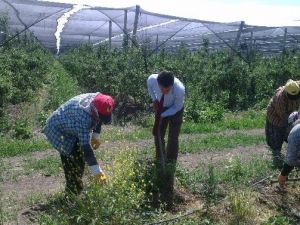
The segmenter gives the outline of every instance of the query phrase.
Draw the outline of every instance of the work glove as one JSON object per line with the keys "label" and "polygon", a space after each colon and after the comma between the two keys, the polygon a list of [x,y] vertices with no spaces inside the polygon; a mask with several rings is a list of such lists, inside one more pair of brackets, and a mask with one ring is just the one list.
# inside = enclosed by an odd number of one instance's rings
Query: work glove
{"label": "work glove", "polygon": [[92,138],[91,141],[91,145],[94,150],[98,149],[101,144],[100,139],[98,139]]}
{"label": "work glove", "polygon": [[287,178],[287,176],[284,176],[280,174],[278,177],[278,182],[281,189],[285,189],[285,185]]}
{"label": "work glove", "polygon": [[101,172],[96,175],[95,176],[95,182],[99,184],[103,185],[107,184],[107,179],[106,175],[102,172]]}
{"label": "work glove", "polygon": [[92,136],[91,141],[91,145],[94,150],[98,149],[101,143],[100,140],[100,134],[98,133],[93,133]]}

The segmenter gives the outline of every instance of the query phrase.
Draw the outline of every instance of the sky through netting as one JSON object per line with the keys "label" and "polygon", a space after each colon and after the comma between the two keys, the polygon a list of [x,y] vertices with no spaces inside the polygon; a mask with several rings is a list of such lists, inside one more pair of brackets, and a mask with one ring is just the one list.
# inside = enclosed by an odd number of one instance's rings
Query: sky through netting
{"label": "sky through netting", "polygon": [[90,43],[94,45],[106,43],[113,48],[122,48],[124,45],[124,39],[128,39],[129,45],[146,45],[151,49],[163,48],[172,51],[180,47],[183,42],[190,50],[196,50],[204,47],[211,51],[224,48],[235,49],[239,51],[257,50],[266,54],[280,53],[284,49],[298,49],[300,46],[300,27],[276,27],[254,26],[249,25],[245,22],[241,21],[229,23],[222,23],[177,17],[149,12],[138,6],[126,8],[107,8],[84,6],[74,6],[70,4],[47,2],[43,2],[31,0],[0,0],[0,11],[2,15],[7,15],[9,19],[8,22],[9,33],[12,35],[27,29],[32,32],[39,42],[46,48],[56,53],[58,49],[62,52],[72,47],[76,47],[84,43]]}

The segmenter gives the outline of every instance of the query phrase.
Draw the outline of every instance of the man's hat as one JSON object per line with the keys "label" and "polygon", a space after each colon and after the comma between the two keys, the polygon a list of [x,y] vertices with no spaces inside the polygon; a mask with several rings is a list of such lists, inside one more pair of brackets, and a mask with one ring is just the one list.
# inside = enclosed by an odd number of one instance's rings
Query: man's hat
{"label": "man's hat", "polygon": [[113,98],[111,96],[102,94],[98,94],[94,99],[92,102],[92,103],[95,107],[97,109],[100,120],[104,123],[109,123],[111,122],[112,112],[113,111],[115,106],[115,102]]}
{"label": "man's hat", "polygon": [[300,90],[299,84],[295,81],[291,79],[289,79],[284,87],[285,90],[289,95],[294,96],[299,94]]}

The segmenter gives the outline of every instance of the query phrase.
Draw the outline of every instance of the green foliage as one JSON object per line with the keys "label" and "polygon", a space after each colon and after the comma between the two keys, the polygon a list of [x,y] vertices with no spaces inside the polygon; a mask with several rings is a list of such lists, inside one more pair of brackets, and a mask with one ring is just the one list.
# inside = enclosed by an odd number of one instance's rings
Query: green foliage
{"label": "green foliage", "polygon": [[206,198],[207,198],[209,202],[212,201],[218,197],[219,193],[218,186],[218,182],[215,175],[214,166],[211,164],[209,164],[208,167],[208,175],[204,184],[204,194]]}
{"label": "green foliage", "polygon": [[209,133],[222,131],[227,130],[237,130],[248,129],[263,128],[265,124],[265,112],[262,111],[258,111],[250,110],[248,111],[243,112],[229,113],[225,114],[223,119],[219,121],[213,121],[210,123],[197,123],[186,121],[182,126],[182,132],[185,133]]}
{"label": "green foliage", "polygon": [[[0,78],[0,133],[7,133],[9,130],[14,129],[14,135],[19,138],[30,138],[30,133],[28,123],[23,121],[14,123],[6,114],[11,112],[7,112],[7,106],[19,104],[25,102],[32,102],[39,95],[39,91],[47,77],[50,68],[54,61],[54,59],[49,52],[44,49],[43,50],[30,34],[26,39],[26,41],[22,40],[14,40],[0,49],[0,69],[1,73]],[[23,116],[18,115],[14,115],[14,118],[18,118]],[[0,17],[0,29],[2,23]]]}
{"label": "green foliage", "polygon": [[191,121],[195,123],[212,123],[220,121],[223,119],[225,111],[221,104],[210,104],[204,101],[198,100],[200,101],[195,101],[195,99],[193,98],[188,98],[186,102],[185,108],[186,114],[185,112],[186,117],[184,118],[188,121]]}
{"label": "green foliage", "polygon": [[36,151],[42,151],[50,147],[49,143],[45,140],[41,139],[35,139],[21,140],[6,138],[0,138],[0,147],[1,145],[0,157],[10,157],[14,156],[28,153]]}
{"label": "green foliage", "polygon": [[210,151],[223,150],[227,148],[235,148],[239,146],[249,146],[261,144],[265,143],[265,139],[264,137],[260,135],[256,135],[238,134],[232,135],[210,134],[208,135],[203,137],[187,139],[187,140],[180,142],[180,146],[179,148],[181,153],[193,153],[208,150]]}
{"label": "green foliage", "polygon": [[291,223],[290,219],[284,216],[278,215],[276,215],[271,217],[267,220],[269,221],[264,222],[263,225],[289,225],[291,224],[290,221]]}
{"label": "green foliage", "polygon": [[48,118],[50,113],[44,112],[46,111],[42,111],[38,113],[37,116],[37,120],[40,126],[40,127],[44,127],[46,123],[47,119]]}
{"label": "green foliage", "polygon": [[246,191],[238,192],[234,191],[229,197],[230,208],[233,217],[231,221],[231,224],[249,224],[250,221],[253,221],[254,209],[251,201],[253,197],[250,192],[244,192]]}
{"label": "green foliage", "polygon": [[[229,130],[242,130],[262,128],[265,126],[265,112],[256,110],[250,110],[246,111],[226,113],[222,115],[224,117],[220,120],[213,120],[210,122],[205,121],[196,123],[186,119],[182,125],[181,133],[191,134],[189,133],[211,133],[224,131]],[[144,128],[146,128],[150,131],[154,123],[154,114],[142,117],[140,117],[136,124]],[[213,116],[217,113],[212,110],[208,111],[212,113]],[[188,112],[187,116],[191,115]]]}
{"label": "green foliage", "polygon": [[[8,131],[11,130],[12,126],[12,122],[8,115],[7,114],[3,114],[2,117],[0,114],[0,137],[1,137],[7,134]],[[0,113],[1,115],[1,110],[2,110],[0,106]]]}
{"label": "green foliage", "polygon": [[[71,98],[80,93],[77,82],[66,72],[59,62],[55,61],[51,69],[50,69],[48,85],[48,97],[46,102],[44,106],[45,110],[55,110],[62,104]],[[45,121],[44,120],[44,114],[40,115],[41,122]]]}
{"label": "green foliage", "polygon": [[242,161],[238,158],[234,160],[230,160],[227,166],[227,172],[225,176],[227,177],[225,178],[234,182],[238,180],[243,176],[245,175],[246,171],[243,169],[245,169],[242,164]]}
{"label": "green foliage", "polygon": [[[120,128],[120,127],[112,131],[110,130],[114,128],[112,127],[110,127],[104,126],[102,132],[103,130],[102,139],[105,141],[116,141],[120,140],[133,141],[137,141],[141,139],[148,139],[152,137],[152,134],[150,129],[148,129],[137,127],[133,127],[130,129],[126,128]],[[113,136],[112,134],[113,131]]]}
{"label": "green foliage", "polygon": [[31,130],[31,128],[28,120],[18,120],[14,125],[14,137],[18,139],[28,139],[32,137]]}
{"label": "green foliage", "polygon": [[[0,201],[0,224],[4,224],[5,220],[6,222],[6,218],[7,216],[6,215],[3,201]],[[6,165],[4,161],[3,161],[1,157],[0,160],[0,182],[2,183],[4,179],[4,178],[3,174],[5,173]],[[3,199],[3,194],[1,190],[0,195],[0,199]]]}
{"label": "green foliage", "polygon": [[127,149],[116,154],[111,167],[106,169],[110,171],[109,182],[106,186],[99,186],[99,184],[92,184],[82,196],[72,196],[66,197],[62,196],[58,196],[51,201],[48,206],[48,209],[40,219],[40,224],[121,224],[142,224],[154,216],[154,212],[151,213],[150,207],[150,203],[145,193],[145,188],[149,185],[148,181],[143,179],[147,172],[144,167],[137,159],[137,152]]}
{"label": "green foliage", "polygon": [[94,92],[98,91],[110,94],[117,98],[119,105],[121,105],[129,102],[143,106],[147,99],[147,93],[145,92],[147,76],[144,71],[144,63],[141,50],[137,49],[130,49],[128,53],[115,49],[117,50],[110,51],[106,46],[100,45],[94,49],[88,45],[84,45],[79,48],[71,50],[60,57],[60,61],[68,72],[77,79],[79,84],[83,87],[84,91],[89,92]]}
{"label": "green foliage", "polygon": [[37,43],[33,42],[26,45],[17,44],[12,47],[7,47],[0,50],[0,55],[1,85],[0,90],[1,94],[0,101],[0,107],[4,107],[4,104],[10,103],[15,104],[26,101],[30,100],[41,86],[46,77],[48,71],[50,66],[53,59],[48,52],[43,50]]}
{"label": "green foliage", "polygon": [[188,171],[181,167],[180,166],[177,172],[177,177],[181,184],[194,193],[202,197],[207,187],[208,179],[213,185],[213,190],[217,190],[223,187],[219,192],[220,193],[225,192],[233,188],[243,189],[244,187],[248,187],[251,182],[257,181],[263,178],[268,174],[272,173],[272,163],[267,159],[261,157],[254,157],[248,161],[243,161],[243,164],[237,156],[231,160],[227,161],[226,160],[218,162],[218,164],[213,166],[213,176],[212,174],[212,170],[209,165],[198,164],[200,165],[192,171]]}
{"label": "green foliage", "polygon": [[24,167],[26,171],[40,171],[44,173],[44,175],[49,175],[53,176],[58,174],[60,171],[61,163],[58,157],[49,156],[49,157],[41,159],[36,159],[34,158],[27,161]]}
{"label": "green foliage", "polygon": [[1,200],[0,205],[0,224],[4,224],[4,223],[6,220],[6,215],[3,208],[2,204],[3,204]]}
{"label": "green foliage", "polygon": [[257,103],[267,98],[274,93],[274,92],[278,87],[283,86],[288,79],[294,79],[299,80],[299,68],[299,54],[294,55],[293,53],[288,53],[280,56],[274,56],[269,58],[257,59],[251,75],[251,79],[253,80],[253,84],[255,93],[255,99]]}
{"label": "green foliage", "polygon": [[252,180],[256,180],[263,177],[267,174],[269,174],[272,170],[272,164],[270,160],[263,158],[258,158],[262,156],[257,156],[257,159],[253,159],[248,162],[242,162],[240,158],[235,158],[230,160],[225,164],[225,168],[220,175],[221,179],[225,182],[229,182],[234,185],[237,185],[237,187],[241,184],[247,184]]}
{"label": "green foliage", "polygon": [[250,66],[238,57],[234,57],[230,52],[224,51],[209,53],[202,51],[191,52],[183,46],[174,53],[170,53],[163,50],[144,59],[145,52],[141,49],[129,49],[125,51],[115,49],[110,51],[106,46],[100,46],[93,48],[89,45],[84,45],[79,48],[71,50],[62,55],[59,59],[67,71],[74,77],[85,91],[98,91],[111,94],[116,97],[119,104],[117,111],[118,116],[125,116],[147,108],[150,99],[146,90],[146,80],[150,73],[157,73],[163,70],[171,70],[186,85],[186,120],[196,122],[209,122],[221,120],[227,110],[246,110],[254,106],[258,108],[265,108],[269,99],[277,88],[283,85],[290,78],[299,79],[299,55],[295,53],[288,53],[284,55],[267,58],[260,56],[255,56]]}

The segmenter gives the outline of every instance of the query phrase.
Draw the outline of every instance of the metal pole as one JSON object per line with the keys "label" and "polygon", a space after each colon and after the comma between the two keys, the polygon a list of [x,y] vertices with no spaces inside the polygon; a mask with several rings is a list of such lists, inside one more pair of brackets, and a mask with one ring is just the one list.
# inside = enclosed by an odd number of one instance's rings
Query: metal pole
{"label": "metal pole", "polygon": [[216,32],[207,25],[208,24],[202,23],[203,25],[217,37],[228,47],[231,49],[233,53],[234,53],[238,56],[245,62],[248,64],[249,64],[248,60],[244,57],[232,46],[225,40]]}
{"label": "metal pole", "polygon": [[112,22],[110,19],[109,24],[109,49],[111,49],[112,45]]}
{"label": "metal pole", "polygon": [[126,10],[128,9],[124,10],[124,31],[126,31],[125,33],[127,33],[127,19],[128,10]]}
{"label": "metal pole", "polygon": [[238,50],[237,49],[238,45],[242,31],[245,24],[244,20],[243,22],[242,20],[237,34],[236,40],[235,38],[234,49]]}
{"label": "metal pole", "polygon": [[126,49],[128,48],[128,37],[129,33],[128,35],[127,24],[127,18],[128,10],[126,10],[128,9],[124,10],[124,22],[123,31],[124,35],[123,42],[123,48]]}
{"label": "metal pole", "polygon": [[253,31],[251,31],[250,42],[250,50],[252,53],[253,43]]}
{"label": "metal pole", "polygon": [[137,46],[137,40],[136,36],[137,32],[138,23],[140,11],[140,7],[138,4],[136,7],[135,16],[134,23],[132,40],[134,43],[133,45]]}
{"label": "metal pole", "polygon": [[287,28],[285,28],[284,31],[284,38],[282,47],[282,51],[284,52],[286,48],[287,34]]}

